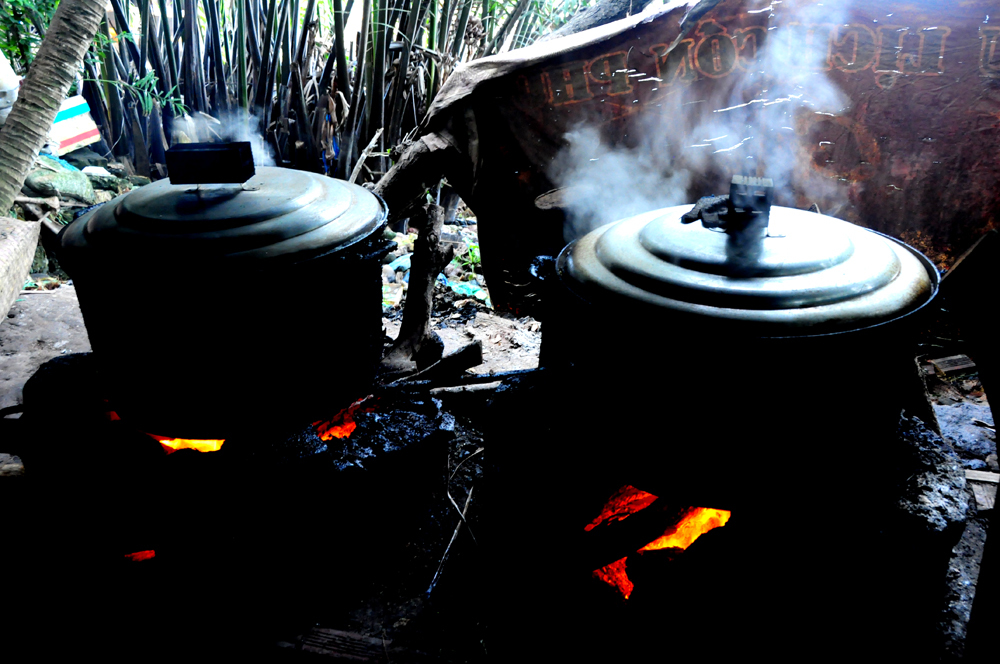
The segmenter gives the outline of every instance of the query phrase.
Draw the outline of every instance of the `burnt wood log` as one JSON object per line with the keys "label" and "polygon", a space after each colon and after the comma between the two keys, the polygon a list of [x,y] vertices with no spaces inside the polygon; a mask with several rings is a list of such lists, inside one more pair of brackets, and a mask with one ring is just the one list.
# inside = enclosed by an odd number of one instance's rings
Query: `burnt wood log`
{"label": "burnt wood log", "polygon": [[414,209],[416,200],[430,188],[438,183],[444,174],[449,153],[458,155],[447,135],[439,133],[431,133],[422,137],[407,147],[399,161],[384,175],[374,189],[385,201],[389,210],[389,222],[390,226],[399,220],[408,217]]}
{"label": "burnt wood log", "polygon": [[382,361],[383,374],[394,375],[408,374],[428,367],[440,360],[443,354],[443,344],[438,336],[429,329],[433,297],[433,291],[437,276],[453,257],[452,245],[441,245],[441,235],[445,211],[441,206],[425,203],[420,214],[411,219],[411,224],[417,227],[419,235],[414,244],[414,251],[411,265],[409,285],[403,310],[403,319],[398,336],[392,348]]}
{"label": "burnt wood log", "polygon": [[[428,382],[444,379],[459,374],[468,368],[480,365],[483,360],[482,343],[478,340],[446,355],[439,360],[417,373],[407,377],[407,380],[418,380]],[[398,383],[394,383],[386,387],[394,387]]]}

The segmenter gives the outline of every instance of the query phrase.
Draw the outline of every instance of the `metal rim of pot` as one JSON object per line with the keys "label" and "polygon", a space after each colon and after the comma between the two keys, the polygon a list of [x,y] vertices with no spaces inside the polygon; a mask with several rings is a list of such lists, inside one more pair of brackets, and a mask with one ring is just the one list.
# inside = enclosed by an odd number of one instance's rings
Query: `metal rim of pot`
{"label": "metal rim of pot", "polygon": [[825,215],[775,206],[770,208],[770,226],[751,267],[733,271],[733,242],[731,234],[681,222],[681,217],[693,207],[686,205],[655,210],[605,225],[566,246],[555,260],[554,271],[560,284],[583,301],[672,316],[727,334],[780,338],[804,338],[852,332],[882,326],[919,311],[934,298],[941,280],[935,267],[923,254],[894,238]]}
{"label": "metal rim of pot", "polygon": [[357,185],[310,173],[263,166],[244,184],[195,185],[173,184],[165,179],[135,190],[81,216],[61,232],[60,242],[70,266],[80,254],[142,250],[147,259],[169,269],[178,255],[248,267],[279,263],[291,265],[334,254],[353,259],[352,248],[359,250],[361,259],[372,258],[373,244],[387,220],[388,210],[382,197]]}

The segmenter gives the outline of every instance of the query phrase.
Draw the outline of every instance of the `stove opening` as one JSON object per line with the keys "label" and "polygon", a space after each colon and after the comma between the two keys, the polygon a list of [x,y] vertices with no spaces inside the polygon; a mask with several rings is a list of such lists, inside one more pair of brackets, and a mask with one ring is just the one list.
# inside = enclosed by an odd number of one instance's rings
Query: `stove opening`
{"label": "stove opening", "polygon": [[[701,535],[715,528],[725,526],[731,515],[730,511],[700,507],[690,507],[683,511],[679,519],[665,531],[663,535],[639,549],[639,552],[669,548],[686,549]],[[652,504],[657,499],[655,495],[626,485],[613,494],[608,500],[598,516],[584,528],[589,531],[605,523],[622,520]],[[617,589],[624,598],[628,599],[634,587],[627,574],[626,563],[627,558],[623,558],[592,572],[594,576]]]}

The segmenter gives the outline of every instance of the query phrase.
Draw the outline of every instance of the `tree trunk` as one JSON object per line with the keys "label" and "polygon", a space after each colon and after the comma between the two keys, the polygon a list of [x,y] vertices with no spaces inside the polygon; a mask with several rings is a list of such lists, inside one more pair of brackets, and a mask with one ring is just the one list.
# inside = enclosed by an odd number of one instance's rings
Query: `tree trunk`
{"label": "tree trunk", "polygon": [[45,38],[20,88],[19,95],[6,122],[0,130],[0,215],[5,215],[10,208],[25,179],[34,160],[44,142],[68,90],[79,71],[83,56],[93,39],[105,10],[105,0],[62,0],[52,20]]}

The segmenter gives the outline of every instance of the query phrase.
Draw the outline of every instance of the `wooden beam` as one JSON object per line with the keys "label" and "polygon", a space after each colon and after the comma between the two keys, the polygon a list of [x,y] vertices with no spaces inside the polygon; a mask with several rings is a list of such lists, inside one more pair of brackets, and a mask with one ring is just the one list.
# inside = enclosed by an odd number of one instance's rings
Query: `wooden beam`
{"label": "wooden beam", "polygon": [[7,218],[0,218],[0,324],[4,321],[11,306],[20,293],[28,275],[38,241],[40,224],[36,222],[28,222]]}

